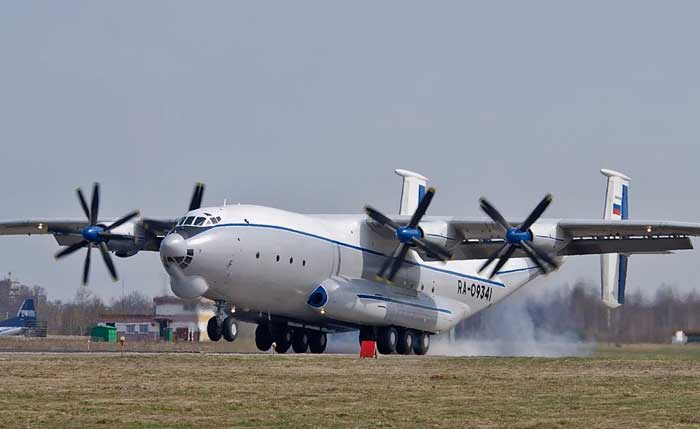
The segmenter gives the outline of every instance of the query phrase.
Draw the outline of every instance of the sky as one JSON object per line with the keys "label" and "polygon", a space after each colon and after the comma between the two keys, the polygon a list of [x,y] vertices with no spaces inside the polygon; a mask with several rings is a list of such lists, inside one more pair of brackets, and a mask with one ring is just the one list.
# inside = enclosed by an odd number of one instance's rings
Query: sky
{"label": "sky", "polygon": [[[404,168],[424,173],[438,190],[429,214],[479,217],[478,198],[486,195],[507,217],[525,217],[548,191],[555,197],[546,217],[601,218],[606,184],[598,169],[612,168],[632,176],[630,217],[700,222],[697,162],[700,158],[700,58],[697,54],[699,3],[690,1],[490,2],[174,2],[17,1],[0,4],[0,220],[83,216],[73,189],[102,182],[102,216],[117,217],[137,208],[146,216],[177,217],[185,212],[195,181],[207,182],[205,204],[253,203],[307,213],[358,213],[368,203],[388,212],[397,212],[401,184],[393,169]],[[12,272],[15,279],[46,287],[51,299],[71,299],[80,283],[83,256],[79,254],[54,262],[57,245],[51,237],[0,237],[0,273]],[[636,256],[630,262],[627,290],[652,292],[664,282],[683,292],[695,287],[700,273],[700,251],[671,256]],[[153,296],[167,290],[167,278],[155,252],[115,261],[127,293],[136,289]],[[598,257],[582,257],[568,262],[549,282],[599,281]],[[122,294],[122,285],[112,283],[102,262],[94,259],[90,287],[106,299]]]}

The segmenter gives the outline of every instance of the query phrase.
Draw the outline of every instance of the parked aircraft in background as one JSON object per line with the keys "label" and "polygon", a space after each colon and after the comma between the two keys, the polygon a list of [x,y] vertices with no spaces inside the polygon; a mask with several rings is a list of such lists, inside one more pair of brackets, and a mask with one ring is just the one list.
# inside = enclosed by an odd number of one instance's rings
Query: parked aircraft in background
{"label": "parked aircraft in background", "polygon": [[[127,258],[141,251],[159,251],[174,294],[185,299],[205,297],[216,301],[217,313],[208,323],[208,336],[213,340],[236,340],[238,320],[256,323],[256,345],[263,351],[274,345],[280,354],[287,351],[323,353],[328,333],[359,330],[359,339],[376,339],[379,353],[426,354],[432,335],[449,330],[463,320],[495,304],[535,278],[556,270],[568,256],[601,254],[602,301],[613,308],[623,304],[629,255],[693,249],[689,236],[700,236],[700,224],[629,220],[629,177],[611,170],[601,170],[607,179],[604,218],[600,220],[551,220],[539,219],[553,200],[548,194],[525,220],[508,220],[484,197],[479,202],[488,219],[424,216],[436,192],[427,186],[428,179],[411,171],[395,170],[404,179],[398,215],[388,216],[367,205],[364,215],[310,215],[251,205],[230,205],[202,207],[203,184],[196,185],[187,214],[175,219],[152,219],[133,212],[115,221],[99,220],[100,186],[95,183],[90,207],[79,189],[78,197],[87,220],[31,220],[0,223],[0,234],[53,234],[60,246],[68,246],[56,255],[58,259],[84,248],[86,253],[82,280],[87,283],[93,247],[98,249],[114,280],[118,277],[109,252]],[[494,263],[494,268],[482,275]]]}
{"label": "parked aircraft in background", "polygon": [[36,328],[37,322],[36,312],[33,299],[25,299],[21,305],[16,317],[2,321],[0,321],[0,336],[19,335],[24,334],[27,329]]}

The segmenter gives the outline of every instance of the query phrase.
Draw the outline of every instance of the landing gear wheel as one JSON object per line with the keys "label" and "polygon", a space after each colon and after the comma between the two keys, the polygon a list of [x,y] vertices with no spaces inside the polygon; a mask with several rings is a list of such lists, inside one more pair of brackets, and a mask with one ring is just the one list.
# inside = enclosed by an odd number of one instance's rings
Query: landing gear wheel
{"label": "landing gear wheel", "polygon": [[210,318],[207,324],[207,333],[210,340],[215,342],[220,340],[222,336],[222,325],[218,317],[214,316],[215,317]]}
{"label": "landing gear wheel", "polygon": [[430,335],[424,332],[422,332],[415,335],[415,340],[413,346],[413,350],[416,355],[424,355],[427,353],[430,346]]}
{"label": "landing gear wheel", "polygon": [[398,332],[398,340],[396,348],[397,353],[403,355],[409,355],[413,350],[414,342],[414,335],[410,330],[406,329],[399,329]]}
{"label": "landing gear wheel", "polygon": [[309,336],[309,346],[310,352],[316,354],[320,354],[324,352],[326,348],[327,342],[327,336],[325,332],[312,332]]}
{"label": "landing gear wheel", "polygon": [[255,333],[255,341],[257,348],[261,351],[267,351],[272,347],[273,339],[268,325],[262,324],[258,324]]}
{"label": "landing gear wheel", "polygon": [[286,326],[281,326],[273,329],[273,339],[275,343],[275,352],[282,354],[286,353],[289,349],[291,345],[292,339],[291,330]]}
{"label": "landing gear wheel", "polygon": [[222,334],[224,339],[229,342],[233,342],[237,337],[238,329],[237,325],[233,317],[229,316],[223,322],[221,326]]}
{"label": "landing gear wheel", "polygon": [[303,329],[295,329],[292,333],[292,347],[295,353],[306,353],[308,349],[309,344],[307,331]]}
{"label": "landing gear wheel", "polygon": [[389,326],[391,327],[384,327],[379,329],[379,334],[377,340],[377,348],[380,354],[391,354],[395,352],[397,344],[398,336],[396,328]]}

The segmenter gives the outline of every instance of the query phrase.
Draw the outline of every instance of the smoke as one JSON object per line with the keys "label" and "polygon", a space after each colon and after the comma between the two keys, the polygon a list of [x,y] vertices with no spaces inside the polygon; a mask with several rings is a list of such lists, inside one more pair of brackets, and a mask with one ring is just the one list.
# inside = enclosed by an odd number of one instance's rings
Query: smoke
{"label": "smoke", "polygon": [[[537,280],[519,290],[499,303],[463,322],[453,331],[432,337],[429,355],[438,356],[558,357],[587,356],[592,354],[595,344],[581,340],[579,332],[580,328],[574,319],[569,306],[573,291],[573,287]],[[328,335],[327,353],[354,354],[359,353],[358,332]]]}
{"label": "smoke", "polygon": [[521,289],[506,299],[465,322],[461,329],[433,337],[429,354],[444,356],[512,356],[545,357],[588,356],[593,352],[594,344],[582,341],[571,318],[568,306],[562,305],[569,300],[561,298],[571,296],[571,288],[554,284],[546,285],[536,282]]}

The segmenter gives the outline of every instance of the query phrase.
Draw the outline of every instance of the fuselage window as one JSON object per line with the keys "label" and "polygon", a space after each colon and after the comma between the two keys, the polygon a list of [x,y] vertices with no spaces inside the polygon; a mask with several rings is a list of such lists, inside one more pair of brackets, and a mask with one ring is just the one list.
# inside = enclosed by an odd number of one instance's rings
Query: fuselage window
{"label": "fuselage window", "polygon": [[279,262],[280,260],[280,255],[277,255],[276,257],[276,261]]}
{"label": "fuselage window", "polygon": [[293,258],[290,258],[289,263],[292,264],[293,262]]}
{"label": "fuselage window", "polygon": [[306,260],[303,260],[302,262],[302,266],[304,266],[305,268],[306,264]]}
{"label": "fuselage window", "polygon": [[256,259],[259,259],[260,258],[260,254],[258,251],[256,254]]}
{"label": "fuselage window", "polygon": [[196,226],[200,226],[204,223],[205,219],[206,218],[201,217],[197,217],[195,220],[194,225]]}
{"label": "fuselage window", "polygon": [[183,224],[184,225],[191,225],[193,222],[195,218],[194,216],[190,216],[189,218],[188,216]]}

